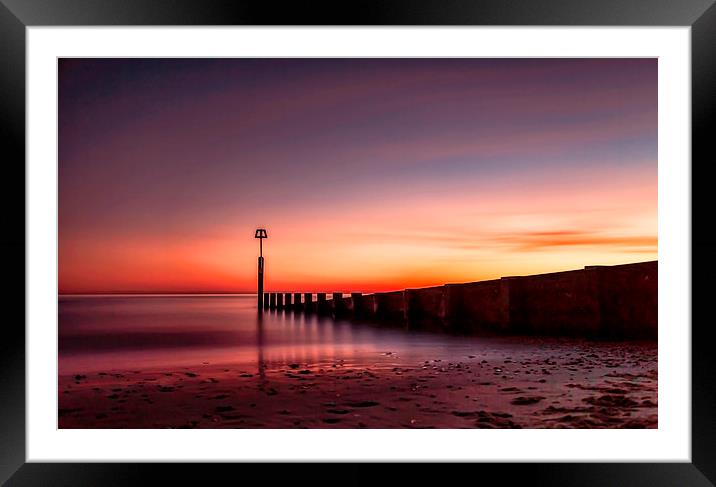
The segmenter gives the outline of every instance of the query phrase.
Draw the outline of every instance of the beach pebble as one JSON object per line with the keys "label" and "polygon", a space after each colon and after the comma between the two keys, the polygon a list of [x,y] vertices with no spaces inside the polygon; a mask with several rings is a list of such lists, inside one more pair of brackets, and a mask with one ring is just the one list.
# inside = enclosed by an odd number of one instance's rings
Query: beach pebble
{"label": "beach pebble", "polygon": [[341,415],[350,413],[350,410],[342,409],[327,409],[326,413],[327,412],[333,414],[337,414]]}
{"label": "beach pebble", "polygon": [[351,407],[359,407],[357,408],[369,407],[378,406],[379,404],[378,402],[374,401],[358,401],[360,402],[355,402],[349,403],[347,404]]}
{"label": "beach pebble", "polygon": [[516,405],[528,405],[535,404],[541,401],[546,398],[540,396],[520,396],[510,401],[511,404]]}

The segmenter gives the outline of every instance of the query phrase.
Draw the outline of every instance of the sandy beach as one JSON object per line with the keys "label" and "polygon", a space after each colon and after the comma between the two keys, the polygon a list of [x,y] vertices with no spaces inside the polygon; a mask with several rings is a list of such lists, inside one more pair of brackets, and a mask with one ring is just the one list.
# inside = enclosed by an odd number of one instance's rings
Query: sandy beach
{"label": "sandy beach", "polygon": [[59,428],[657,428],[657,348],[655,343],[610,343],[510,338],[483,339],[481,351],[447,359],[440,352],[419,361],[388,349],[310,362],[271,361],[248,364],[202,362],[190,367],[110,369],[83,374],[68,374],[59,376]]}

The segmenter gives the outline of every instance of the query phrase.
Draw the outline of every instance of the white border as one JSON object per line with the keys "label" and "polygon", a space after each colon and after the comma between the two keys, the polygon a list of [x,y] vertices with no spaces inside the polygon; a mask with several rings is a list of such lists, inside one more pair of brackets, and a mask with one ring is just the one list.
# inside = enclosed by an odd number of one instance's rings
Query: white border
{"label": "white border", "polygon": [[[689,27],[651,28],[502,27],[416,28],[368,27],[352,28],[140,28],[80,28],[32,27],[27,30],[27,130],[27,461],[125,461],[352,460],[605,461],[690,461],[691,398],[690,341],[690,31]],[[659,428],[655,430],[129,430],[57,430],[56,425],[57,398],[56,333],[57,305],[57,188],[56,57],[188,57],[384,56],[555,57],[659,57]]]}

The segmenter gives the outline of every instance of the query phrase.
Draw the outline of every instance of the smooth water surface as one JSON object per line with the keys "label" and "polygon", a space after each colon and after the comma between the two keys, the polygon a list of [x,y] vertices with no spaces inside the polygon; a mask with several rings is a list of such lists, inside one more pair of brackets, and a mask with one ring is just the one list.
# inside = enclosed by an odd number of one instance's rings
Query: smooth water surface
{"label": "smooth water surface", "polygon": [[286,363],[291,362],[312,363],[341,359],[362,362],[366,360],[382,361],[382,357],[420,358],[425,354],[438,356],[466,349],[466,340],[448,336],[382,328],[290,311],[267,310],[262,313],[257,312],[255,295],[105,295],[101,296],[62,296],[59,300],[59,371],[61,375],[99,370],[183,366],[206,363]]}
{"label": "smooth water surface", "polygon": [[295,428],[494,427],[657,428],[657,352],[655,343],[612,343],[521,337],[462,337],[423,333],[283,311],[256,312],[256,296],[63,296],[59,302],[58,428]]}

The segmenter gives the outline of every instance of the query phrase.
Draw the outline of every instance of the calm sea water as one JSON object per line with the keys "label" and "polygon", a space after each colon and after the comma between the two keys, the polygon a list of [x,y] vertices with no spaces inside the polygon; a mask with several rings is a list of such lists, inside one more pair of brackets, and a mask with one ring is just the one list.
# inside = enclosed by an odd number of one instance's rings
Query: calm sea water
{"label": "calm sea water", "polygon": [[237,363],[256,364],[315,363],[340,359],[363,365],[420,360],[472,352],[480,345],[473,339],[389,329],[285,311],[268,311],[257,313],[255,295],[188,296],[164,295],[143,295],[139,296],[62,296],[59,300],[59,371],[61,375],[106,370],[125,370],[197,365],[204,363]]}

